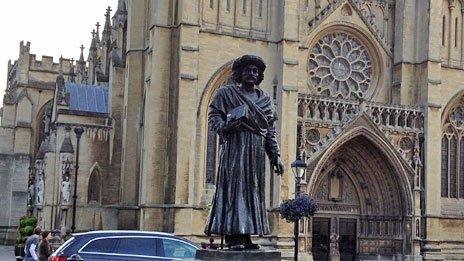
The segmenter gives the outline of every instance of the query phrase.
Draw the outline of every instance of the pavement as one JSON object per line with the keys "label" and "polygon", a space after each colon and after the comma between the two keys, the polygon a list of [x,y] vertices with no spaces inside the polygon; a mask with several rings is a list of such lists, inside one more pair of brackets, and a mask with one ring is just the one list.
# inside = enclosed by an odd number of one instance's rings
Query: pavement
{"label": "pavement", "polygon": [[0,261],[13,261],[15,260],[14,253],[14,246],[10,246],[0,245]]}

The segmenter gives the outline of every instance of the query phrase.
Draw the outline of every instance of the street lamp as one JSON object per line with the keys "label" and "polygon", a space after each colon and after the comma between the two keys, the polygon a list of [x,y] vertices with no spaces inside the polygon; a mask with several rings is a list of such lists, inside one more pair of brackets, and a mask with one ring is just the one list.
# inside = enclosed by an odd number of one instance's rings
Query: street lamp
{"label": "street lamp", "polygon": [[[305,161],[301,159],[301,158],[298,152],[297,154],[297,158],[296,159],[291,165],[292,170],[295,177],[295,199],[296,199],[300,192],[300,183],[302,178],[303,178],[306,171],[307,165]],[[294,239],[295,243],[294,250],[294,260],[296,261],[298,260],[298,256],[299,226],[299,220],[296,220],[294,224]]]}
{"label": "street lamp", "polygon": [[76,212],[77,192],[77,179],[79,164],[79,153],[80,143],[80,139],[84,130],[82,127],[76,127],[75,126],[74,131],[76,135],[77,141],[76,159],[75,172],[74,188],[73,197],[73,204],[72,209],[73,207],[72,222],[71,230],[73,234],[75,231],[75,222]]}

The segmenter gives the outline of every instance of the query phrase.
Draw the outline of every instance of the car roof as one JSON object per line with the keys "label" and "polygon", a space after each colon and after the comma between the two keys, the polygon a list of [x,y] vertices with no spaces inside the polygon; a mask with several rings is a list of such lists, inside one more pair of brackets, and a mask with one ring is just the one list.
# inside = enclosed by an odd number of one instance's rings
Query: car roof
{"label": "car roof", "polygon": [[175,235],[171,233],[160,232],[154,231],[147,231],[127,230],[100,230],[96,231],[92,231],[72,234],[73,237],[80,238],[87,238],[106,237],[117,236],[115,237],[122,236],[156,236],[181,240],[189,243],[194,245],[194,243],[189,240]]}
{"label": "car roof", "polygon": [[79,233],[75,233],[72,235],[76,237],[87,236],[91,236],[112,235],[121,235],[125,236],[132,235],[141,235],[162,236],[166,236],[175,237],[175,235],[170,233],[151,231],[147,231],[127,230],[98,230],[96,231],[92,231]]}

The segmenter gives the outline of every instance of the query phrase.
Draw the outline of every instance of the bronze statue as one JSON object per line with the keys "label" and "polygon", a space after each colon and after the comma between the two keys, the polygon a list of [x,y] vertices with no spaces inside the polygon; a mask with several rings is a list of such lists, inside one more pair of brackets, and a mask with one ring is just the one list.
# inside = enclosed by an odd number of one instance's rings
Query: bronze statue
{"label": "bronze statue", "polygon": [[228,246],[232,249],[259,249],[258,245],[252,243],[250,235],[264,235],[269,234],[269,228],[265,200],[265,155],[267,154],[274,169],[277,174],[283,174],[284,170],[280,157],[280,151],[276,138],[274,123],[277,119],[275,110],[270,96],[258,87],[264,77],[265,63],[260,57],[252,55],[245,55],[233,61],[233,75],[234,83],[221,86],[209,106],[208,120],[211,128],[219,134],[221,146],[216,190],[212,207],[205,230],[206,234],[224,235]]}

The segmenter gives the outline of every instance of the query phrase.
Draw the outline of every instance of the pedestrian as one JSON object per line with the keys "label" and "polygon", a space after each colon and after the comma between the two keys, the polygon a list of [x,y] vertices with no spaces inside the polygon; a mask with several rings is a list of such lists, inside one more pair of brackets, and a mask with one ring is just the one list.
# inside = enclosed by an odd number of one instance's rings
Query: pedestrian
{"label": "pedestrian", "polygon": [[32,235],[27,238],[25,246],[25,254],[24,261],[35,261],[39,260],[38,257],[37,251],[39,243],[39,239],[41,232],[41,228],[37,226],[34,230]]}
{"label": "pedestrian", "polygon": [[49,241],[52,237],[50,231],[43,231],[42,234],[42,240],[39,246],[39,261],[47,261],[49,257],[50,257],[52,253],[52,249]]}

